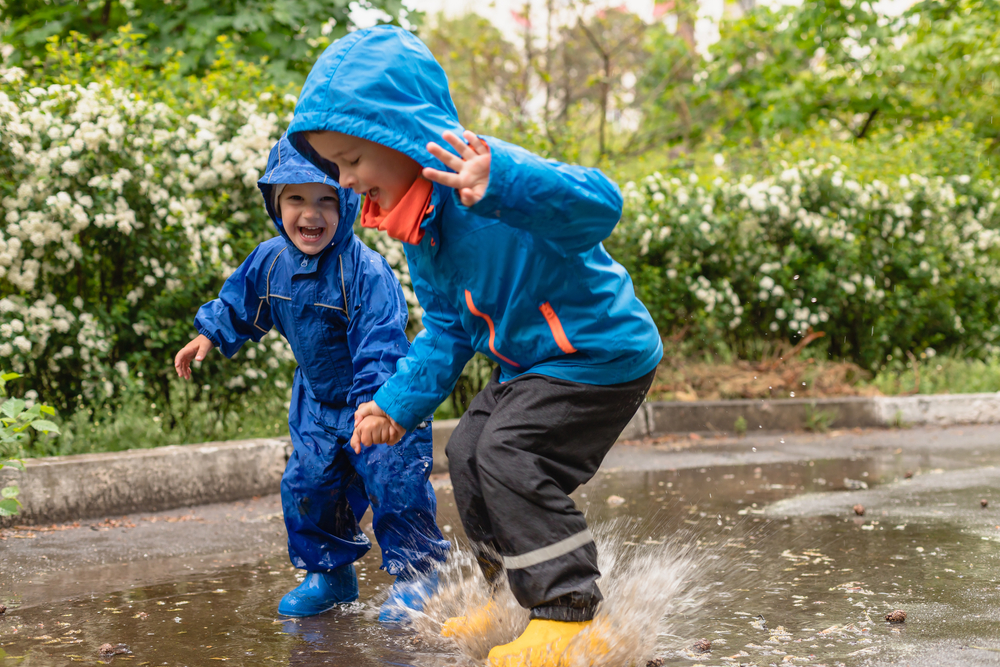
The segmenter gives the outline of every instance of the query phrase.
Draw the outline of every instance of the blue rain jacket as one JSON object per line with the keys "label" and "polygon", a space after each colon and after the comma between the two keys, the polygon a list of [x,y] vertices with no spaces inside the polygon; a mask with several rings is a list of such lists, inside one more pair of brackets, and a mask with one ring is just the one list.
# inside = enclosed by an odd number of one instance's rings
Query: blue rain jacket
{"label": "blue rain jacket", "polygon": [[[409,315],[400,284],[385,259],[365,246],[353,233],[352,225],[360,208],[360,199],[301,157],[284,136],[271,151],[266,172],[257,184],[280,236],[260,244],[226,281],[218,298],[199,308],[194,326],[230,358],[249,340],[259,341],[273,326],[287,339],[299,365],[294,376],[289,422],[294,450],[282,479],[281,494],[292,564],[310,571],[328,571],[359,559],[371,546],[357,523],[370,504],[374,512],[373,529],[383,553],[383,568],[395,576],[430,570],[445,559],[449,546],[436,525],[436,499],[428,479],[432,468],[432,433],[428,425],[410,432],[397,446],[375,445],[356,455],[349,447],[355,407],[369,400],[392,373],[410,346],[404,332]],[[339,190],[341,219],[329,246],[313,256],[300,252],[288,238],[274,205],[275,184],[328,182]]]}
{"label": "blue rain jacket", "polygon": [[[376,393],[376,403],[405,428],[412,428],[447,397],[468,360],[479,350],[500,364],[502,382],[530,372],[587,384],[609,385],[631,381],[652,371],[662,357],[662,343],[649,313],[635,295],[629,274],[602,247],[620,218],[623,201],[618,187],[598,170],[557,163],[495,138],[484,137],[492,153],[490,181],[483,200],[466,208],[451,189],[434,184],[431,212],[422,223],[425,234],[419,245],[404,244],[414,289],[424,311],[423,327],[393,377]],[[302,133],[329,129],[371,140],[406,154],[427,168],[447,169],[425,149],[430,140],[444,145],[441,135],[446,130],[462,133],[445,74],[424,44],[411,33],[390,25],[356,32],[332,44],[315,64],[302,90],[288,134],[296,149],[335,179],[340,177],[336,166],[317,155]]]}
{"label": "blue rain jacket", "polygon": [[[353,430],[353,412],[360,403],[368,401],[391,374],[410,346],[405,334],[408,313],[402,289],[385,259],[365,246],[353,232],[352,225],[360,208],[360,196],[342,187],[301,157],[284,137],[271,151],[266,172],[258,184],[279,235],[259,245],[226,281],[217,299],[203,305],[195,318],[195,328],[210,339],[226,357],[232,357],[247,340],[259,341],[273,327],[286,338],[298,362],[314,418],[326,426],[349,435]],[[340,196],[340,222],[328,247],[312,256],[297,249],[286,234],[274,207],[273,194],[275,184],[325,182],[336,187]]]}

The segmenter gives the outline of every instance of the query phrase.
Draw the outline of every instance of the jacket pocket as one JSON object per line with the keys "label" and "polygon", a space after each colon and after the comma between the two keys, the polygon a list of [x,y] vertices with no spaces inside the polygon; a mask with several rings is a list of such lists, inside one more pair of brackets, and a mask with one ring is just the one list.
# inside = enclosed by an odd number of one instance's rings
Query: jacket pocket
{"label": "jacket pocket", "polygon": [[555,311],[549,302],[544,302],[539,308],[549,327],[556,343],[560,350],[566,354],[571,354],[577,352],[570,342],[560,321]]}

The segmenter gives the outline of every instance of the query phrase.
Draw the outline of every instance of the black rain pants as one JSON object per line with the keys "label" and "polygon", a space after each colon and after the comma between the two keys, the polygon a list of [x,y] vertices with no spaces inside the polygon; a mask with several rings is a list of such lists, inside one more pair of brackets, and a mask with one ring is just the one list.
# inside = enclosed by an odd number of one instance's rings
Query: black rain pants
{"label": "black rain pants", "polygon": [[454,494],[466,534],[473,542],[479,563],[487,579],[495,584],[505,568],[514,597],[536,618],[563,621],[590,621],[602,596],[598,588],[597,550],[583,515],[568,495],[593,477],[610,448],[643,402],[656,371],[630,382],[606,386],[582,384],[531,373],[501,384],[497,368],[485,389],[475,397],[446,445]]}

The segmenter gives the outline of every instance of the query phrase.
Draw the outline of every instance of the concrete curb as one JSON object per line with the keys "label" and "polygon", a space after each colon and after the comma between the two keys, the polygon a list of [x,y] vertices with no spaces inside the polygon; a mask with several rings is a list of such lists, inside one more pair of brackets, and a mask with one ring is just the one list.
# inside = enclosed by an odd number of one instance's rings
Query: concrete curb
{"label": "concrete curb", "polygon": [[20,487],[19,500],[24,504],[20,515],[0,520],[0,525],[52,523],[140,512],[150,512],[195,505],[236,500],[276,492],[287,460],[286,448],[291,448],[287,440],[262,439],[224,442],[26,460],[26,472],[0,470],[0,487],[13,483]]}
{"label": "concrete curb", "polygon": [[[291,448],[287,438],[212,443],[29,460],[25,473],[0,470],[0,487],[13,482],[21,486],[22,515],[0,520],[0,525],[52,523],[229,501],[276,492]],[[1000,394],[974,394],[894,397],[710,401],[681,403],[657,402],[643,404],[618,440],[627,441],[676,433],[733,434],[738,418],[744,418],[748,431],[794,431],[806,428],[865,428],[923,425],[983,424],[1000,422]],[[434,423],[434,473],[447,473],[446,445],[459,420],[439,420]]]}

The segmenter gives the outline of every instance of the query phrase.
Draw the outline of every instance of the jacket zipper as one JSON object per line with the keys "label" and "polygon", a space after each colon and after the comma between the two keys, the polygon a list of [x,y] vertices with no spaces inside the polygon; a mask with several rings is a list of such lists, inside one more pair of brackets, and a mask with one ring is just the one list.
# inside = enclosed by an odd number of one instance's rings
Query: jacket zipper
{"label": "jacket zipper", "polygon": [[495,356],[514,367],[519,368],[520,365],[499,353],[495,346],[495,328],[494,323],[491,317],[479,311],[474,304],[470,290],[465,290],[465,295],[467,306],[472,314],[485,320],[489,330],[489,349]]}
{"label": "jacket zipper", "polygon": [[557,315],[549,302],[544,302],[539,308],[547,322],[557,346],[565,353],[570,354],[577,352],[570,342]]}

